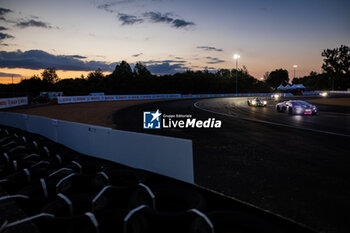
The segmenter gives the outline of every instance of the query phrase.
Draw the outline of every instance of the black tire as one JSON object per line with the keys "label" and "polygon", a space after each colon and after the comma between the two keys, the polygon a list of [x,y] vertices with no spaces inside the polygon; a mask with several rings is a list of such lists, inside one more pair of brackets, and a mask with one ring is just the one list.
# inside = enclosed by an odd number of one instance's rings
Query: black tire
{"label": "black tire", "polygon": [[[209,219],[213,225],[216,233],[227,232],[255,233],[283,233],[283,231],[269,222],[255,216],[241,212],[231,211],[220,211],[216,212],[210,212],[205,214]],[[197,217],[190,228],[190,233],[210,233],[211,230],[207,222],[204,221],[202,217]]]}
{"label": "black tire", "polygon": [[[156,210],[164,213],[185,212],[190,209],[194,209],[203,210],[206,208],[206,202],[203,196],[192,188],[186,186],[180,185],[174,185],[164,184],[162,185],[155,185],[149,187],[155,196]],[[152,206],[152,200],[149,194],[144,187],[140,187],[134,192],[129,201],[131,208],[134,208],[141,205],[145,205]]]}
{"label": "black tire", "polygon": [[65,180],[60,184],[58,188],[58,192],[71,195],[74,194],[78,194],[90,192],[94,190],[98,190],[92,185],[92,175],[87,175],[75,174],[69,178]]}
{"label": "black tire", "polygon": [[[43,186],[40,180],[37,180],[28,185],[19,191],[18,190],[18,194],[29,196],[31,198],[45,198],[45,194],[44,191]],[[60,173],[62,174],[58,174],[53,177],[48,177],[44,179],[46,187],[47,196],[50,197],[56,197],[57,193],[56,192],[56,185],[59,180],[68,175],[67,173]]]}
{"label": "black tire", "polygon": [[97,160],[91,160],[87,161],[81,162],[82,168],[82,172],[83,174],[92,175],[105,170],[111,166],[111,163],[109,162]]}
{"label": "black tire", "polygon": [[[71,201],[73,210],[73,216],[78,216],[83,214],[86,212],[91,212],[92,210],[92,201],[95,196],[96,195],[88,194],[79,194],[77,195],[66,195],[67,198]],[[58,197],[56,199],[49,203],[42,209],[42,213],[47,213],[55,215],[57,217],[72,217],[70,211],[69,206],[62,198]],[[107,198],[103,197],[101,197],[98,202],[95,206],[95,210],[99,210],[103,209],[107,206],[108,202]]]}
{"label": "black tire", "polygon": [[[129,207],[128,202],[130,197],[135,190],[135,188],[125,187],[117,187],[113,186],[108,188],[103,192],[102,196],[108,199],[109,200],[109,204],[107,208],[108,209],[128,209]],[[102,187],[98,192],[94,192],[96,193],[100,193],[103,189]]]}
{"label": "black tire", "polygon": [[146,183],[150,180],[150,176],[145,172],[141,170],[133,169],[110,169],[112,170],[108,170],[104,171],[107,176],[108,176],[109,180],[109,181],[103,176],[101,174],[97,174],[93,179],[93,184],[96,188],[97,187],[101,188],[107,185],[113,185],[119,187],[135,187],[140,183]]}
{"label": "black tire", "polygon": [[[42,168],[31,168],[33,169],[28,169],[30,173],[31,180],[35,180],[37,179],[44,178],[54,171],[52,169]],[[11,182],[25,182],[25,183],[29,182],[28,179],[27,174],[23,171],[25,170],[21,170],[17,172],[6,177],[6,179],[10,181]]]}
{"label": "black tire", "polygon": [[149,232],[165,232],[169,233],[188,232],[189,229],[192,223],[197,216],[194,212],[172,212],[174,213],[166,212],[161,212],[156,210],[149,207],[145,207],[147,208],[142,209],[138,214],[146,219],[149,225]]}
{"label": "black tire", "polygon": [[20,198],[16,199],[16,202],[19,206],[26,214],[28,216],[33,216],[38,214],[42,212],[41,211],[46,204],[54,200],[55,197],[50,197],[48,198],[27,198],[29,199],[24,198]]}
{"label": "black tire", "polygon": [[59,180],[64,177],[62,173],[61,176],[57,175],[54,177],[49,177],[44,180],[46,188],[45,191],[43,185],[40,180],[32,182],[31,184],[26,186],[18,192],[18,194],[28,196],[28,199],[20,199],[16,200],[19,205],[25,212],[28,216],[32,216],[39,213],[43,208],[46,204],[52,201],[57,198],[56,189],[56,185]]}
{"label": "black tire", "polygon": [[74,218],[58,218],[46,217],[42,217],[32,220],[32,221],[35,225],[40,231],[41,232],[60,233],[64,233],[68,231],[69,229],[69,225],[70,227],[74,220]]}
{"label": "black tire", "polygon": [[[98,223],[99,227],[99,232],[103,233],[106,232],[124,232],[124,219],[126,215],[127,215],[129,211],[123,210],[98,210],[93,212],[94,215]],[[89,233],[96,233],[95,228],[88,216],[84,214],[85,215],[78,216],[73,219],[69,227],[67,233],[82,233],[80,232]],[[149,228],[149,223],[144,217],[137,213],[135,213],[130,219],[127,224],[127,233],[150,233]]]}
{"label": "black tire", "polygon": [[29,180],[27,175],[24,171],[24,170],[20,171],[6,177],[7,182],[2,182],[1,185],[9,194],[14,194],[16,193],[21,189],[32,182],[41,178],[44,178],[49,175],[52,171],[51,169],[39,168],[35,168],[37,169],[28,169],[30,172],[30,180]]}
{"label": "black tire", "polygon": [[282,112],[281,108],[279,107],[281,106],[277,106],[277,108],[276,106],[277,112]]}
{"label": "black tire", "polygon": [[295,114],[294,113],[292,108],[288,108],[288,113],[291,115]]}

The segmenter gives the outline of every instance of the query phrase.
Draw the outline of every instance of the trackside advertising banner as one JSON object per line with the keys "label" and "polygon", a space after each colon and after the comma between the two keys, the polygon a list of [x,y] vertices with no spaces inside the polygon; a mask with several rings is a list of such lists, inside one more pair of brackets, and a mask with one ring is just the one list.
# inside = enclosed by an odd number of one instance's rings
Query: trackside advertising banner
{"label": "trackside advertising banner", "polygon": [[[209,98],[232,97],[247,97],[258,96],[265,97],[273,95],[273,93],[246,93],[234,94],[186,94],[185,95],[179,94],[155,94],[133,95],[107,95],[85,96],[65,96],[57,97],[58,104],[90,102],[109,101],[136,100],[140,100],[163,99],[179,99],[202,98]],[[305,92],[305,95],[318,95],[320,92]],[[293,95],[289,93],[284,93],[280,95],[287,97]]]}
{"label": "trackside advertising banner", "polygon": [[150,95],[147,94],[143,95],[111,95],[91,96],[67,96],[57,97],[58,104],[73,103],[92,102],[107,101],[111,101],[132,100],[139,100],[160,99],[175,99],[182,98],[182,94],[154,94]]}
{"label": "trackside advertising banner", "polygon": [[2,109],[12,107],[23,105],[27,105],[28,103],[28,98],[26,97],[15,97],[13,98],[1,98],[0,101],[0,109]]}

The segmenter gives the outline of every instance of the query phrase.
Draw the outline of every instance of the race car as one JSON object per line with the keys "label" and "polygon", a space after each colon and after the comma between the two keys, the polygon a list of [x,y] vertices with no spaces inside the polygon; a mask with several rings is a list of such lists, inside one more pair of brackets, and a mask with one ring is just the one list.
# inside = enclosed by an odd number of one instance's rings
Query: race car
{"label": "race car", "polygon": [[316,106],[309,103],[305,101],[297,100],[288,100],[290,101],[285,101],[277,104],[276,106],[276,110],[279,112],[287,112],[292,115],[294,114],[303,115],[313,115],[317,114],[318,110]]}
{"label": "race car", "polygon": [[260,98],[256,97],[257,98],[249,99],[247,100],[248,106],[252,106],[265,107],[267,105],[267,101],[262,101]]}
{"label": "race car", "polygon": [[275,93],[271,95],[271,99],[275,100],[276,103],[282,95],[278,93]]}

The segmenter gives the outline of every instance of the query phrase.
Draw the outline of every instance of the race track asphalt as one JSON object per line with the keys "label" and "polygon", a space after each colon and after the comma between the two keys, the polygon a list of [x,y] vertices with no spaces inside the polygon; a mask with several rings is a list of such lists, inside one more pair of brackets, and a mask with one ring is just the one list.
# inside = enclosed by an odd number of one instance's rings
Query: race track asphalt
{"label": "race track asphalt", "polygon": [[[192,139],[193,141],[195,179],[196,184],[206,187],[272,212],[294,220],[320,232],[349,232],[350,226],[349,216],[350,210],[350,108],[344,108],[333,111],[332,107],[319,105],[320,113],[315,116],[292,116],[285,113],[277,113],[274,108],[274,101],[269,99],[267,108],[251,107],[247,106],[247,98],[216,98],[212,99],[197,99],[152,103],[129,107],[115,112],[114,119],[117,129]],[[170,129],[152,130],[142,129],[142,119],[143,111],[155,111],[159,109],[163,114],[191,114],[193,118],[202,119],[214,118],[222,121],[222,127],[218,129]]]}

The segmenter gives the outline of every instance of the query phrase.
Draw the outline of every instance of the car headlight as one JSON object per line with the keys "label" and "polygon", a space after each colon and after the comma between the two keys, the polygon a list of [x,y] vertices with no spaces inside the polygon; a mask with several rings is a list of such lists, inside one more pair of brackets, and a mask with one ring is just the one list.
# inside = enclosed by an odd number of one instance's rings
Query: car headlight
{"label": "car headlight", "polygon": [[267,103],[267,101],[263,101],[263,104],[266,105]]}
{"label": "car headlight", "polygon": [[321,92],[320,95],[324,97],[325,97],[329,94],[326,92]]}
{"label": "car headlight", "polygon": [[299,107],[295,107],[295,109],[297,113],[301,113],[303,110],[303,108]]}
{"label": "car headlight", "polygon": [[255,99],[254,101],[253,99],[252,104],[255,105],[256,103]]}

